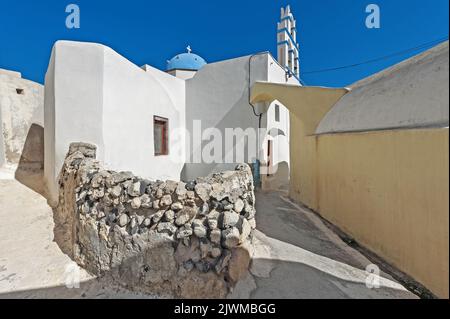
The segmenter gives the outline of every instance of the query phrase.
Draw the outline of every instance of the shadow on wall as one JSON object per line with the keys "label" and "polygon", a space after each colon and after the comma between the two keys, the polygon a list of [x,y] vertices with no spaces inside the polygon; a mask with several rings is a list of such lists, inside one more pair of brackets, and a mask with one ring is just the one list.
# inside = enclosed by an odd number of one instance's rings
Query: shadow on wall
{"label": "shadow on wall", "polygon": [[[84,252],[87,256],[85,264],[80,266],[91,274],[99,277],[82,284],[87,286],[94,285],[96,290],[105,285],[110,288],[116,287],[126,289],[130,295],[142,294],[156,297],[183,298],[226,298],[228,278],[222,274],[217,276],[215,272],[202,272],[193,267],[189,270],[179,264],[178,258],[189,256],[191,249],[186,249],[185,255],[181,255],[177,250],[177,244],[162,236],[157,236],[153,233],[146,238],[123,237],[127,247],[116,246],[112,261],[119,264],[104,270],[99,270],[98,267],[110,267],[105,265],[96,264],[96,256],[102,256],[109,253],[105,243],[94,236],[89,239],[92,250]],[[84,227],[74,219],[61,220],[61,214],[54,210],[54,227],[55,241],[63,252],[74,260],[74,240],[80,241],[80,238],[73,238],[72,234],[75,229]],[[111,228],[108,234],[102,234],[109,238],[118,237],[117,229]],[[55,296],[61,290],[65,295],[72,293],[64,290],[65,286],[55,287]],[[38,297],[42,294],[47,294],[46,289],[37,289]],[[119,289],[111,289],[113,293]],[[147,245],[145,249],[140,248]],[[183,245],[180,241],[179,245]]]}
{"label": "shadow on wall", "polygon": [[[257,147],[251,143],[244,136],[244,140],[233,137],[232,149],[226,149],[225,134],[226,129],[240,129],[245,130],[249,128],[258,128],[258,118],[253,114],[251,106],[248,103],[248,91],[244,91],[239,98],[227,112],[218,121],[205,124],[202,118],[202,114],[194,114],[188,121],[202,120],[202,131],[208,128],[214,128],[219,130],[222,134],[222,140],[218,151],[220,155],[215,154],[216,149],[210,153],[205,152],[212,157],[220,157],[223,162],[225,162],[227,152],[234,152],[233,161],[229,163],[190,163],[196,155],[197,156],[203,152],[207,145],[211,143],[211,136],[201,141],[200,145],[192,145],[198,141],[193,141],[193,136],[191,136],[191,143],[188,156],[188,162],[186,162],[181,173],[181,180],[187,181],[195,179],[200,176],[206,176],[212,173],[228,170],[232,170],[238,163],[245,162],[248,164],[252,163],[254,157],[256,157]],[[244,161],[240,161],[236,159],[236,153],[243,150],[244,154]],[[191,123],[187,126],[192,133],[193,130],[193,124]],[[242,148],[237,147],[242,143]]]}
{"label": "shadow on wall", "polygon": [[44,154],[44,128],[40,125],[33,123],[30,128],[27,135],[15,175],[16,180],[22,184],[45,197],[45,190],[43,182]]}

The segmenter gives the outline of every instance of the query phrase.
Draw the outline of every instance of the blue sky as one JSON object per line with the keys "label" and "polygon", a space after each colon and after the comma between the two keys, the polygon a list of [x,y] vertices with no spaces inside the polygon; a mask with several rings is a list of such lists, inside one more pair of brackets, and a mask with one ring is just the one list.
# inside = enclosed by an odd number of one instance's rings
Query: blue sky
{"label": "blue sky", "polygon": [[[166,60],[183,51],[189,43],[195,52],[210,62],[223,60],[262,51],[270,51],[276,57],[276,26],[282,5],[290,4],[298,22],[298,39],[301,49],[301,76],[307,85],[345,86],[418,53],[428,47],[376,62],[330,72],[309,73],[314,71],[358,63],[401,51],[448,36],[449,12],[449,0],[294,0],[288,1],[266,0],[204,0],[140,1],[136,0],[118,1],[96,0],[24,0],[18,1],[0,0],[0,67],[20,71],[24,77],[42,83],[48,63],[52,45],[58,39],[99,42],[109,46],[138,65],[149,64],[164,70]],[[380,6],[381,12],[381,29],[367,29],[365,25],[365,7],[372,2]],[[71,3],[79,4],[81,12],[81,29],[67,29],[65,25],[66,16],[65,7]]]}

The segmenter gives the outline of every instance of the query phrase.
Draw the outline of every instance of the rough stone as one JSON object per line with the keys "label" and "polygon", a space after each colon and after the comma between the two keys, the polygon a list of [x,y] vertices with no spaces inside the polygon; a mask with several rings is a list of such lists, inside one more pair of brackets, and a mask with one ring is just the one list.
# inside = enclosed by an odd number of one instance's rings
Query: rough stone
{"label": "rough stone", "polygon": [[218,226],[218,220],[214,218],[209,218],[207,219],[208,227],[213,230],[217,228]]}
{"label": "rough stone", "polygon": [[151,208],[152,206],[152,204],[150,196],[147,194],[143,194],[140,198],[141,203],[141,207],[146,208]]}
{"label": "rough stone", "polygon": [[135,176],[130,172],[118,172],[120,173],[115,173],[110,176],[111,177],[106,179],[108,187],[114,185],[124,182],[124,181],[132,179]]}
{"label": "rough stone", "polygon": [[172,199],[171,195],[164,195],[161,199],[159,205],[160,203],[160,207],[167,207],[171,205],[172,203]]}
{"label": "rough stone", "polygon": [[164,185],[165,185],[163,190],[165,194],[170,194],[174,193],[178,185],[178,182],[174,181],[173,181],[167,180],[169,181],[166,181]]}
{"label": "rough stone", "polygon": [[222,272],[228,265],[229,261],[231,258],[231,252],[228,250],[224,250],[220,259],[216,265],[215,269],[218,274],[222,273]]}
{"label": "rough stone", "polygon": [[191,236],[193,232],[191,228],[188,228],[185,226],[179,228],[177,233],[176,236],[178,239],[182,239]]}
{"label": "rough stone", "polygon": [[206,216],[209,212],[209,207],[208,203],[204,202],[199,211],[199,214],[203,216]]}
{"label": "rough stone", "polygon": [[205,227],[202,225],[198,225],[194,227],[194,233],[198,238],[202,238],[206,237],[207,233],[206,227]]}
{"label": "rough stone", "polygon": [[174,211],[170,210],[169,210],[165,212],[164,217],[164,221],[173,223],[174,219],[175,219],[175,215]]}
{"label": "rough stone", "polygon": [[187,223],[191,220],[196,216],[196,210],[190,207],[184,207],[183,209],[176,214],[175,224],[179,226],[181,226]]}
{"label": "rough stone", "polygon": [[181,201],[187,198],[187,193],[186,184],[182,182],[179,182],[175,191],[178,200]]}
{"label": "rough stone", "polygon": [[200,183],[195,185],[195,191],[198,196],[205,202],[208,201],[210,194],[212,188],[210,184],[204,183]]}
{"label": "rough stone", "polygon": [[128,195],[135,197],[141,195],[141,184],[139,181],[134,183],[129,187],[128,188]]}
{"label": "rough stone", "polygon": [[256,229],[256,222],[255,218],[250,219],[248,220],[249,224],[250,225],[252,229]]}
{"label": "rough stone", "polygon": [[175,211],[178,211],[182,209],[183,207],[183,205],[179,202],[175,202],[177,203],[173,203],[171,206],[171,209]]}
{"label": "rough stone", "polygon": [[221,256],[222,252],[222,250],[218,247],[213,247],[211,250],[211,255],[213,258],[217,258],[217,257]]}
{"label": "rough stone", "polygon": [[165,212],[164,210],[161,210],[157,212],[153,215],[152,216],[152,222],[155,224],[159,222],[162,218],[163,217]]}
{"label": "rough stone", "polygon": [[222,235],[221,231],[218,229],[213,229],[212,231],[211,229],[210,235],[209,237],[211,242],[216,244],[220,244]]}
{"label": "rough stone", "polygon": [[232,249],[231,253],[231,257],[228,263],[228,273],[229,277],[233,282],[237,282],[244,277],[247,273],[249,268],[251,257],[249,250],[244,246],[239,246]]}
{"label": "rough stone", "polygon": [[239,221],[236,225],[237,229],[238,229],[240,234],[240,238],[239,243],[243,243],[247,238],[250,235],[252,228],[250,224],[247,219],[241,216],[240,215]]}
{"label": "rough stone", "polygon": [[232,248],[238,245],[240,241],[240,235],[239,230],[235,227],[231,227],[233,228],[229,228],[222,231],[222,239],[223,237],[222,243],[224,247],[228,248]]}
{"label": "rough stone", "polygon": [[167,222],[162,222],[164,223],[159,223],[157,227],[157,231],[161,233],[167,233],[170,235],[176,233],[177,229],[178,228],[171,223]]}
{"label": "rough stone", "polygon": [[127,214],[122,214],[119,218],[118,223],[120,227],[124,227],[128,224],[129,220],[129,218]]}
{"label": "rough stone", "polygon": [[245,201],[244,209],[245,213],[244,215],[247,219],[251,219],[255,217],[256,211],[255,209],[249,202]]}
{"label": "rough stone", "polygon": [[149,227],[151,224],[151,219],[149,218],[145,218],[143,222],[143,224],[145,227]]}
{"label": "rough stone", "polygon": [[222,184],[218,183],[214,183],[211,185],[212,191],[210,192],[210,196],[218,200],[219,201],[223,200],[227,195],[225,189],[225,188]]}
{"label": "rough stone", "polygon": [[141,206],[141,199],[138,197],[136,197],[132,199],[131,203],[131,207],[134,209],[139,209]]}
{"label": "rough stone", "polygon": [[115,185],[117,186],[112,187],[110,191],[110,194],[115,198],[119,198],[122,193],[122,187],[119,185]]}
{"label": "rough stone", "polygon": [[233,211],[225,211],[221,216],[221,226],[223,229],[235,226],[238,223],[239,219],[239,214]]}
{"label": "rough stone", "polygon": [[194,182],[196,181],[188,181],[185,185],[186,190],[189,191],[194,191],[196,183]]}
{"label": "rough stone", "polygon": [[242,199],[237,199],[237,200],[234,204],[234,209],[238,214],[241,213],[244,208],[244,203]]}
{"label": "rough stone", "polygon": [[163,189],[160,188],[156,190],[155,196],[157,199],[161,199],[162,198],[164,194]]}

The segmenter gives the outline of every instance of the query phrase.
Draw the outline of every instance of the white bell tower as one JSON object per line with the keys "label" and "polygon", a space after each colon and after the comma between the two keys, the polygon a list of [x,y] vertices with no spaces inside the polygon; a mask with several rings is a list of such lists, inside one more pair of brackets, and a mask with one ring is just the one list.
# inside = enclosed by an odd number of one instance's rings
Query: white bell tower
{"label": "white bell tower", "polygon": [[300,75],[299,58],[299,46],[296,39],[296,21],[292,13],[289,5],[285,8],[281,8],[281,20],[278,24],[277,40],[278,54],[278,61],[286,70],[289,76],[295,76],[298,80]]}

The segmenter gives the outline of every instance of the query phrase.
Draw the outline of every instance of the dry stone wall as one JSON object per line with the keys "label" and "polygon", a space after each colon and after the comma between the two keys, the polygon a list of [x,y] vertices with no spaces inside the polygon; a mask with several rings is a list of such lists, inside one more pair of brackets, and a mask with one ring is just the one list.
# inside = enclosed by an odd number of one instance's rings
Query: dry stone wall
{"label": "dry stone wall", "polygon": [[247,272],[250,263],[252,233],[256,226],[254,189],[250,167],[245,164],[238,165],[235,171],[228,171],[187,182],[165,181],[151,181],[137,177],[130,172],[116,172],[104,169],[95,158],[96,146],[83,143],[75,143],[71,145],[59,178],[60,193],[58,206],[55,210],[55,238],[62,250],[83,267],[94,274],[108,276],[131,289],[184,298],[224,298],[236,282]]}

